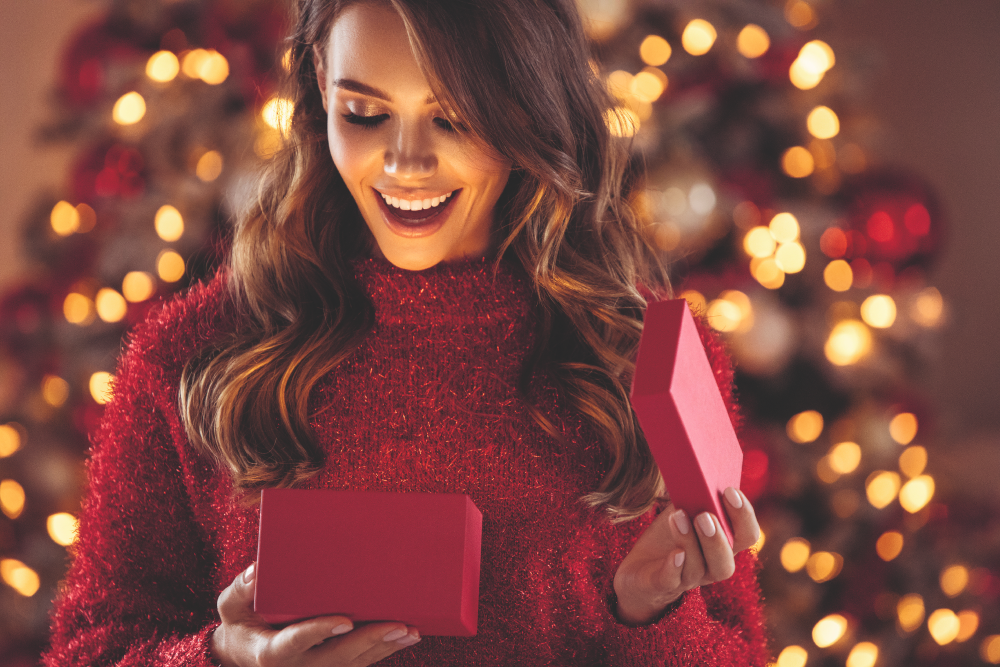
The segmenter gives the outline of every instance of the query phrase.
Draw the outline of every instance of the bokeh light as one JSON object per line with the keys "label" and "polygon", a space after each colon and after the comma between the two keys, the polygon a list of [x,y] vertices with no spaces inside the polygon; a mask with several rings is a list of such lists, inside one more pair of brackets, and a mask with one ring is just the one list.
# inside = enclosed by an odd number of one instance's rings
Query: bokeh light
{"label": "bokeh light", "polygon": [[61,512],[48,516],[46,524],[48,533],[53,541],[62,546],[69,546],[75,541],[77,532],[78,523],[76,517],[69,513]]}
{"label": "bokeh light", "polygon": [[830,262],[824,269],[824,282],[832,291],[843,292],[849,290],[853,283],[853,271],[850,266],[845,260],[838,259]]}
{"label": "bokeh light", "polygon": [[808,660],[808,653],[803,647],[796,645],[791,645],[784,648],[779,655],[774,667],[805,667]]}
{"label": "bokeh light", "polygon": [[928,475],[920,475],[910,480],[903,485],[899,492],[900,503],[904,510],[910,513],[916,513],[928,504],[933,497],[935,490],[935,484],[933,478]]}
{"label": "bokeh light", "polygon": [[59,201],[53,208],[50,214],[50,223],[53,230],[58,236],[68,236],[76,232],[80,229],[80,215],[76,207],[65,201]]}
{"label": "bokeh light", "polygon": [[112,395],[111,388],[112,378],[111,374],[105,371],[98,371],[91,375],[88,386],[90,394],[94,401],[102,405],[110,401]]}
{"label": "bokeh light", "polygon": [[800,226],[797,219],[793,214],[786,212],[782,212],[775,215],[768,224],[768,230],[775,240],[779,243],[789,243],[798,239],[800,234]]}
{"label": "bokeh light", "polygon": [[810,4],[803,0],[788,0],[785,7],[785,17],[787,22],[794,27],[802,30],[806,30],[815,26],[817,22],[817,18],[814,10]]}
{"label": "bokeh light", "polygon": [[709,323],[715,330],[723,332],[730,332],[736,330],[742,319],[742,314],[739,307],[727,299],[714,299],[708,306],[707,317]]}
{"label": "bokeh light", "polygon": [[0,480],[0,508],[4,514],[11,519],[16,519],[22,513],[25,504],[26,496],[22,486],[16,481],[12,479]]}
{"label": "bokeh light", "polygon": [[980,655],[984,662],[991,664],[1000,664],[1000,634],[994,634],[984,638],[980,646]]}
{"label": "bokeh light", "polygon": [[853,647],[848,656],[846,662],[846,667],[874,667],[877,661],[879,653],[878,648],[874,643],[868,642],[860,642]]}
{"label": "bokeh light", "polygon": [[784,284],[785,274],[771,256],[763,259],[755,258],[751,261],[750,270],[752,275],[761,285],[768,289],[778,289]]}
{"label": "bokeh light", "polygon": [[668,61],[672,54],[672,49],[667,40],[660,36],[651,34],[646,37],[640,45],[640,56],[642,60],[646,65],[656,67],[663,65]]}
{"label": "bokeh light", "polygon": [[770,39],[767,32],[761,27],[755,24],[748,24],[739,33],[737,39],[737,48],[740,54],[747,58],[754,59],[763,55],[770,49]]}
{"label": "bokeh light", "polygon": [[182,278],[185,271],[185,264],[183,258],[176,252],[172,250],[164,250],[159,255],[157,259],[157,271],[160,278],[165,282],[171,283],[176,282]]}
{"label": "bokeh light", "polygon": [[41,387],[43,399],[50,405],[54,407],[61,407],[69,397],[70,387],[68,382],[62,378],[54,375],[47,375],[43,378]]}
{"label": "bokeh light", "polygon": [[839,119],[835,112],[828,107],[824,106],[817,106],[810,113],[807,118],[807,128],[811,135],[819,139],[829,139],[837,135],[840,130],[840,126]]}
{"label": "bokeh light", "polygon": [[904,412],[895,415],[891,420],[889,426],[889,433],[893,440],[902,445],[907,445],[914,439],[918,431],[918,421],[914,413]]}
{"label": "bokeh light", "polygon": [[19,451],[22,445],[20,433],[14,423],[0,424],[0,458],[5,458],[10,456]]}
{"label": "bokeh light", "polygon": [[789,572],[796,572],[802,569],[808,561],[811,551],[811,546],[809,542],[803,538],[796,537],[786,541],[780,552],[780,561],[783,567]]}
{"label": "bokeh light", "polygon": [[928,458],[927,451],[923,446],[915,445],[906,448],[901,454],[899,458],[899,466],[901,471],[906,477],[911,478],[917,477],[923,472],[926,467]]}
{"label": "bokeh light", "polygon": [[168,242],[172,242],[181,238],[184,232],[184,225],[183,218],[178,209],[170,205],[163,205],[157,210],[154,220],[154,227],[159,237],[163,240]]}
{"label": "bokeh light", "polygon": [[294,108],[294,102],[290,99],[279,97],[273,97],[266,102],[263,107],[261,112],[261,116],[266,125],[285,134],[289,131],[292,120]]}
{"label": "bokeh light", "polygon": [[790,148],[783,154],[781,162],[783,171],[789,176],[793,178],[803,178],[812,174],[815,168],[815,161],[811,153],[805,148],[801,146],[795,146]]}
{"label": "bokeh light", "polygon": [[923,598],[918,594],[914,593],[905,595],[897,602],[896,611],[900,628],[907,633],[913,632],[921,626],[924,620],[925,608]]}
{"label": "bokeh light", "polygon": [[870,331],[862,322],[852,319],[848,319],[838,323],[833,327],[824,349],[826,357],[832,364],[840,366],[850,365],[856,363],[869,353],[872,343]]}
{"label": "bokeh light", "polygon": [[712,24],[702,19],[694,19],[687,24],[682,34],[682,46],[689,54],[697,56],[707,53],[713,46],[717,37],[717,32]]}
{"label": "bokeh light", "polygon": [[796,241],[786,243],[782,243],[778,248],[774,256],[774,260],[777,266],[783,271],[788,274],[792,274],[800,272],[804,268],[806,261],[806,255],[804,247]]}
{"label": "bokeh light", "polygon": [[818,583],[822,583],[830,580],[834,578],[841,572],[843,565],[843,557],[839,554],[831,552],[821,551],[812,554],[807,561],[806,568],[807,573],[812,579]]}
{"label": "bokeh light", "polygon": [[112,323],[121,321],[125,317],[128,308],[127,303],[123,296],[114,289],[106,288],[102,288],[97,294],[94,301],[97,313],[100,318],[106,322]]}
{"label": "bokeh light", "polygon": [[40,584],[40,580],[36,572],[22,562],[15,559],[7,558],[0,560],[0,578],[8,585],[24,597],[31,597],[38,591]]}
{"label": "bokeh light", "polygon": [[895,321],[897,312],[895,302],[889,295],[878,294],[867,297],[861,307],[861,315],[864,322],[870,326],[877,328],[889,328]]}
{"label": "bokeh light", "polygon": [[688,196],[688,202],[693,212],[699,215],[708,215],[715,207],[717,202],[717,198],[714,191],[711,186],[706,183],[697,183],[691,186]]}
{"label": "bokeh light", "polygon": [[939,581],[941,589],[948,597],[952,598],[956,597],[964,591],[968,584],[969,580],[969,573],[968,568],[963,565],[958,564],[947,567],[943,570],[940,575]]}
{"label": "bokeh light", "polygon": [[146,73],[149,78],[155,81],[163,83],[173,80],[178,74],[180,70],[180,64],[176,55],[170,51],[162,50],[152,55],[147,62],[146,69]]}
{"label": "bokeh light", "polygon": [[651,71],[643,70],[638,73],[633,78],[630,85],[630,93],[640,101],[649,103],[654,102],[661,96],[666,87],[666,75],[658,76]]}
{"label": "bokeh light", "polygon": [[63,313],[66,320],[70,323],[78,325],[85,326],[94,321],[96,313],[95,307],[93,301],[85,295],[75,292],[71,292],[65,298],[63,304]]}
{"label": "bokeh light", "polygon": [[636,112],[626,107],[620,106],[608,110],[605,115],[605,121],[612,135],[616,137],[626,138],[634,135],[638,130],[640,126],[640,120]]}
{"label": "bokeh light", "polygon": [[928,618],[928,629],[934,641],[941,645],[945,645],[955,640],[958,636],[960,628],[960,623],[957,615],[954,611],[944,608],[933,611]]}
{"label": "bokeh light", "polygon": [[962,610],[958,613],[959,625],[959,631],[955,641],[960,643],[966,641],[972,637],[978,629],[980,618],[978,613],[974,610]]}
{"label": "bokeh light", "polygon": [[851,442],[842,442],[833,446],[830,450],[828,454],[829,463],[832,469],[839,474],[848,474],[854,471],[859,466],[862,456],[861,448],[857,443]]}
{"label": "bokeh light", "polygon": [[927,287],[918,294],[911,307],[910,314],[914,321],[921,325],[927,327],[934,327],[941,323],[944,309],[944,302],[939,290],[933,287]]}
{"label": "bokeh light", "polygon": [[901,552],[904,545],[904,539],[901,533],[897,531],[887,531],[879,537],[876,543],[876,552],[881,559],[885,561],[890,561],[896,558]]}
{"label": "bokeh light", "polygon": [[749,230],[744,237],[743,248],[751,257],[760,258],[766,258],[771,256],[775,251],[777,244],[768,227],[758,226]]}
{"label": "bokeh light", "polygon": [[198,160],[195,171],[198,178],[204,182],[210,182],[216,180],[223,170],[223,159],[221,154],[217,151],[212,150],[204,153]]}
{"label": "bokeh light", "polygon": [[874,471],[866,481],[866,495],[871,505],[878,509],[882,509],[888,506],[896,497],[899,492],[901,485],[900,475],[892,471]]}
{"label": "bokeh light", "polygon": [[808,410],[797,414],[790,418],[786,425],[786,431],[790,439],[794,442],[801,444],[809,443],[814,441],[819,437],[823,430],[824,422],[822,415],[817,411],[813,410]]}
{"label": "bokeh light", "polygon": [[115,122],[121,125],[131,125],[139,122],[144,116],[146,112],[146,106],[144,98],[137,92],[133,91],[125,94],[118,99],[113,108],[112,117]]}
{"label": "bokeh light", "polygon": [[812,637],[815,644],[822,649],[833,645],[843,638],[848,628],[848,622],[846,618],[839,614],[830,614],[817,622],[812,631]]}
{"label": "bokeh light", "polygon": [[155,292],[155,284],[152,276],[148,273],[140,271],[133,271],[126,274],[123,280],[122,287],[122,293],[126,300],[132,302],[141,302],[150,298]]}

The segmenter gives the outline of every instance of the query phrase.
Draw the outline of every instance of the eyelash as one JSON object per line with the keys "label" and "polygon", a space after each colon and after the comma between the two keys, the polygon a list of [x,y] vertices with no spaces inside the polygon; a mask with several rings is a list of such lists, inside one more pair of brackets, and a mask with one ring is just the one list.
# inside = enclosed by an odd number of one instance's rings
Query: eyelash
{"label": "eyelash", "polygon": [[[357,125],[365,129],[374,129],[380,125],[388,118],[388,114],[381,114],[373,116],[364,116],[351,113],[343,114],[345,121],[351,124]],[[435,118],[434,121],[442,130],[452,133],[457,131],[453,124],[448,120],[441,118]]]}

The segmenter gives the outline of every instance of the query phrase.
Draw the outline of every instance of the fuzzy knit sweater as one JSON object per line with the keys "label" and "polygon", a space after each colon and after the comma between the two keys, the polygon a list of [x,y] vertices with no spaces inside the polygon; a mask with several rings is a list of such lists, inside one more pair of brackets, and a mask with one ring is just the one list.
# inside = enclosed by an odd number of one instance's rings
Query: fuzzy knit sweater
{"label": "fuzzy knit sweater", "polygon": [[[376,325],[355,354],[320,381],[310,398],[311,426],[327,457],[324,469],[306,488],[469,494],[483,515],[479,625],[476,637],[428,637],[377,664],[392,667],[766,665],[767,654],[755,559],[749,552],[738,553],[736,574],[729,580],[689,591],[659,622],[634,628],[615,620],[611,582],[618,566],[653,515],[614,526],[579,499],[599,485],[611,458],[581,417],[564,405],[548,376],[536,374],[530,398],[566,436],[561,445],[537,426],[516,389],[517,375],[533,340],[535,299],[529,280],[516,267],[504,264],[495,280],[487,261],[449,262],[421,272],[403,271],[380,259],[356,262],[356,275],[376,306]],[[44,655],[45,665],[213,665],[207,645],[218,622],[216,597],[255,557],[259,512],[233,501],[231,478],[190,446],[177,410],[178,383],[184,363],[201,346],[239,325],[222,305],[227,295],[220,275],[162,307],[131,334],[100,429],[93,438],[86,493],[72,565],[54,606],[51,648]],[[731,408],[731,372],[720,344],[704,334],[719,383]]]}

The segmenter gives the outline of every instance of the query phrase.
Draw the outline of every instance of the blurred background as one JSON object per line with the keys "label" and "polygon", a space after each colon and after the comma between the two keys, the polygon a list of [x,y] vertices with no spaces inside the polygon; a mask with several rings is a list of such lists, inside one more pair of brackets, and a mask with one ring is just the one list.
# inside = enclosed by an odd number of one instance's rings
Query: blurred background
{"label": "blurred background", "polygon": [[[1000,408],[1000,355],[995,352],[1000,280],[1000,76],[998,0],[703,0],[579,0],[594,46],[593,67],[619,100],[607,123],[646,165],[648,178],[635,203],[648,215],[650,236],[671,262],[675,287],[729,341],[746,419],[743,487],[757,508],[765,534],[759,546],[775,662],[779,667],[1000,664]],[[89,430],[99,419],[124,332],[160,300],[211,272],[223,254],[231,212],[245,196],[254,171],[280,144],[285,102],[275,96],[284,20],[279,0],[9,0],[0,4],[0,239],[0,665],[34,665],[46,642],[47,612],[71,550]]]}

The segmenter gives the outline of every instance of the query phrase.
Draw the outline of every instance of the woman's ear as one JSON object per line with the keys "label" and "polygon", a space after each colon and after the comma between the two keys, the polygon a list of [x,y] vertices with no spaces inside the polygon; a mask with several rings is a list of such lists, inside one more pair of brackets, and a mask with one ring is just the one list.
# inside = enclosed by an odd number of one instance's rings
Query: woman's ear
{"label": "woman's ear", "polygon": [[328,105],[328,96],[325,63],[321,53],[317,46],[313,44],[312,52],[314,67],[321,96],[324,111],[329,112]]}

